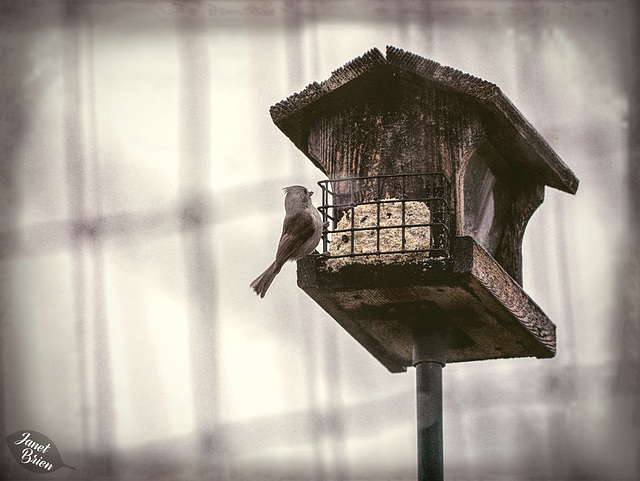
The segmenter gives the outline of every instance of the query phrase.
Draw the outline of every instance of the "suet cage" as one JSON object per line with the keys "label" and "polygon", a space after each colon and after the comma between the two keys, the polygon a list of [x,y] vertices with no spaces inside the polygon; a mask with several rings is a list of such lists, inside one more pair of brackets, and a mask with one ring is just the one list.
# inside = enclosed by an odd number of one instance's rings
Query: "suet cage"
{"label": "suet cage", "polygon": [[322,203],[320,208],[326,228],[323,237],[323,253],[333,259],[348,257],[361,257],[360,262],[388,263],[402,259],[399,255],[408,254],[414,259],[427,258],[450,258],[451,222],[451,190],[449,181],[443,173],[381,175],[318,181],[322,194]]}

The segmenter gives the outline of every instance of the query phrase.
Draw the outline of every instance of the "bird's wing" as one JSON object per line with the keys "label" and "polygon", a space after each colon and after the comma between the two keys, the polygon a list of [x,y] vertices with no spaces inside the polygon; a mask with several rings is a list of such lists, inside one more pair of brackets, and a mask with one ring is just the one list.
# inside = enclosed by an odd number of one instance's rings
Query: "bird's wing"
{"label": "bird's wing", "polygon": [[283,264],[304,244],[313,236],[315,229],[314,224],[314,220],[311,214],[304,211],[302,211],[292,216],[285,218],[282,234],[279,243],[276,256],[276,262]]}

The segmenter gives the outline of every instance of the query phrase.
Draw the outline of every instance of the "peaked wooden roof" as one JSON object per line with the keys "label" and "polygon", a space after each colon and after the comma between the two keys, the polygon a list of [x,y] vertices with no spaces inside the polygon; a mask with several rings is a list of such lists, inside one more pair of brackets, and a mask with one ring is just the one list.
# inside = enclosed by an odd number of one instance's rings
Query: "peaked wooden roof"
{"label": "peaked wooden roof", "polygon": [[271,107],[270,112],[274,123],[307,155],[308,116],[315,113],[318,104],[329,100],[362,78],[379,75],[384,76],[400,71],[408,73],[414,81],[431,84],[462,96],[467,100],[480,106],[489,140],[507,161],[523,163],[535,173],[542,183],[569,193],[576,193],[579,180],[537,131],[503,93],[499,87],[492,83],[392,46],[386,48],[386,57],[375,48],[335,70],[327,80],[310,84],[306,88]]}

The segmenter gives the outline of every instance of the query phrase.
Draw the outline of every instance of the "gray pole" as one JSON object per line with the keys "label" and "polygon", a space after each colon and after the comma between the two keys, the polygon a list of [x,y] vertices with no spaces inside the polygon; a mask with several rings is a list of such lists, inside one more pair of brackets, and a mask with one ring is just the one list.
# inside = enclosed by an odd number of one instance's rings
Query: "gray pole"
{"label": "gray pole", "polygon": [[414,331],[413,365],[416,369],[417,411],[418,453],[418,481],[444,481],[443,430],[442,385],[442,370],[446,362],[446,317],[437,309],[429,309],[425,320],[415,323]]}

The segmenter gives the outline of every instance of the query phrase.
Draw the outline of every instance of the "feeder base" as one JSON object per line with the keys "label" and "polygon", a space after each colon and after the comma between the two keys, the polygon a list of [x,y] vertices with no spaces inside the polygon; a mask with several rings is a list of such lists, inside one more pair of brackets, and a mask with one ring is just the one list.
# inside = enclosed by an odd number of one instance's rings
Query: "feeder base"
{"label": "feeder base", "polygon": [[353,263],[334,270],[327,268],[327,258],[319,255],[310,256],[298,261],[298,285],[391,372],[402,372],[412,365],[413,347],[413,332],[420,323],[428,320],[428,312],[436,304],[448,317],[446,363],[503,358],[526,357],[549,358],[555,356],[556,342],[556,327],[541,309],[488,253],[470,237],[458,237],[454,239],[451,258],[414,260],[385,265]]}

